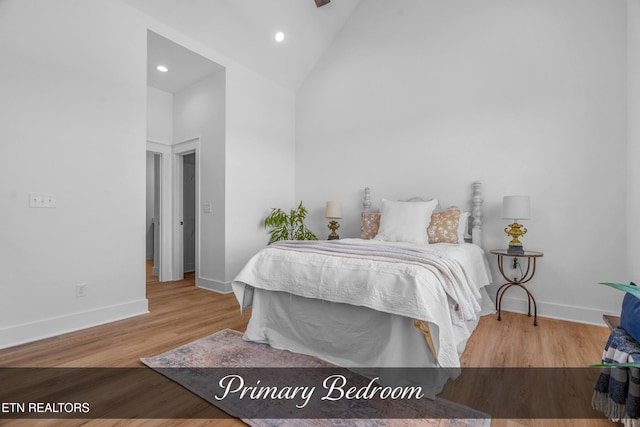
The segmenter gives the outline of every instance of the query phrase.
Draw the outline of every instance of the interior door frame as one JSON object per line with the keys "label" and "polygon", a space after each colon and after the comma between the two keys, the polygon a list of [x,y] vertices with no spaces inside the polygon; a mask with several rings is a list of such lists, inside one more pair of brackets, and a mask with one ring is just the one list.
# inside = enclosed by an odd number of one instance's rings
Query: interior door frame
{"label": "interior door frame", "polygon": [[196,171],[195,182],[195,203],[196,207],[195,212],[195,261],[196,277],[199,273],[200,233],[200,215],[199,211],[200,201],[200,178],[201,174],[200,161],[200,137],[196,137],[176,144],[172,146],[173,176],[173,248],[172,252],[173,262],[173,280],[184,280],[184,250],[183,227],[181,223],[183,214],[184,199],[183,194],[183,156],[190,154],[195,154]]}
{"label": "interior door frame", "polygon": [[158,247],[158,259],[159,263],[158,274],[158,278],[160,282],[173,280],[171,268],[172,264],[172,252],[171,247],[172,233],[171,226],[172,222],[171,215],[171,150],[171,146],[157,142],[148,140],[146,144],[146,151],[160,156],[160,169],[154,172],[160,176],[159,183],[160,187],[157,192],[160,198],[159,207],[159,215],[154,219],[158,227],[159,242]]}

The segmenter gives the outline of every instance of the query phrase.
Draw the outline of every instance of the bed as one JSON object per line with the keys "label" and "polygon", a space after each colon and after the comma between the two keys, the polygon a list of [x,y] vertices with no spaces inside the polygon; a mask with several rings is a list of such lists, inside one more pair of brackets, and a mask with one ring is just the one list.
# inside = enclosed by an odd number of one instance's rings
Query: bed
{"label": "bed", "polygon": [[[480,246],[482,206],[481,185],[477,181],[472,187],[471,211],[467,212],[455,207],[443,209],[437,199],[381,200],[379,211],[372,211],[370,190],[365,188],[360,238],[323,241],[284,241],[268,246],[253,256],[231,284],[242,311],[251,307],[251,317],[244,335],[245,340],[266,343],[275,348],[306,354],[386,380],[385,375],[395,376],[390,381],[407,385],[421,385],[427,394],[436,396],[448,378],[454,378],[459,374],[460,356],[481,315],[494,312],[484,287],[492,282],[486,257]],[[440,370],[420,370],[424,377],[412,369],[400,380],[387,368],[436,368]]]}

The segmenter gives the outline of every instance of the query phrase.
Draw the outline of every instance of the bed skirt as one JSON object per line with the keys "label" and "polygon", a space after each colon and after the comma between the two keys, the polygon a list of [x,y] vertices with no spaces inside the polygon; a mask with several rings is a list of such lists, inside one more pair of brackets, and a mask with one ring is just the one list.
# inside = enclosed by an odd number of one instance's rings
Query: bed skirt
{"label": "bed skirt", "polygon": [[[387,382],[396,385],[421,385],[426,396],[435,397],[442,389],[449,378],[456,378],[460,371],[459,366],[441,367],[433,357],[421,331],[414,327],[413,319],[381,312],[367,308],[301,297],[286,293],[255,289],[251,318],[244,336],[245,340],[266,343],[276,348],[313,356],[343,367],[351,368],[369,377],[378,376],[381,382]],[[453,327],[458,354],[462,353],[471,334],[476,329],[479,318]],[[390,370],[375,368],[437,368],[441,369],[413,370],[408,378],[397,378],[398,371],[393,370],[394,377],[386,379],[383,374],[391,374]],[[487,304],[483,305],[483,314],[493,313],[493,308],[485,290],[481,290]],[[438,343],[438,328],[431,324],[434,341]]]}

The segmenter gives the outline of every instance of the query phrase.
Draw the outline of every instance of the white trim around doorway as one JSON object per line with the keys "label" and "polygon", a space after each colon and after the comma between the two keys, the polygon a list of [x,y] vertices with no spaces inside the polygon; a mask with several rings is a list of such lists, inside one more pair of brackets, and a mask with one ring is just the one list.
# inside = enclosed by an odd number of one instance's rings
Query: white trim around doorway
{"label": "white trim around doorway", "polygon": [[172,173],[171,157],[172,149],[170,145],[148,140],[146,144],[146,151],[160,155],[160,187],[160,213],[159,217],[155,219],[157,224],[159,224],[159,234],[160,236],[158,248],[159,252],[159,264],[158,277],[160,282],[173,280],[172,263],[172,219],[172,199],[171,195]]}

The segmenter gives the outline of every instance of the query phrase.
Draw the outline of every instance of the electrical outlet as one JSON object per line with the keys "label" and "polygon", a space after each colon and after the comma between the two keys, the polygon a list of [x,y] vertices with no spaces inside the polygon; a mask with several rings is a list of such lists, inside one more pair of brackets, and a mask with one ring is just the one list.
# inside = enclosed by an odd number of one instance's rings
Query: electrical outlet
{"label": "electrical outlet", "polygon": [[54,194],[33,193],[29,193],[29,208],[56,208],[56,199]]}
{"label": "electrical outlet", "polygon": [[76,296],[77,298],[86,297],[87,285],[83,283],[76,285]]}

